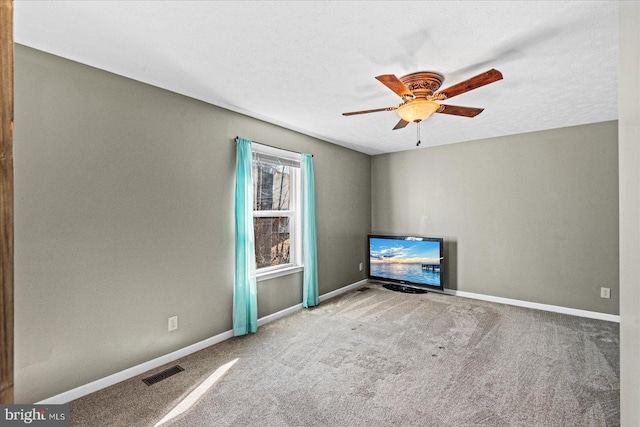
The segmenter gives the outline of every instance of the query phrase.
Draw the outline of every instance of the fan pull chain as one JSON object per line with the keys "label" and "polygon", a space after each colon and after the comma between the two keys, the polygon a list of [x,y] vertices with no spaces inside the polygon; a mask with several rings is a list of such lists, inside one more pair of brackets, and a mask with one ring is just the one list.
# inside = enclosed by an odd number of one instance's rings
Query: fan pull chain
{"label": "fan pull chain", "polygon": [[420,122],[417,122],[417,142],[416,146],[419,146],[421,144],[420,137]]}

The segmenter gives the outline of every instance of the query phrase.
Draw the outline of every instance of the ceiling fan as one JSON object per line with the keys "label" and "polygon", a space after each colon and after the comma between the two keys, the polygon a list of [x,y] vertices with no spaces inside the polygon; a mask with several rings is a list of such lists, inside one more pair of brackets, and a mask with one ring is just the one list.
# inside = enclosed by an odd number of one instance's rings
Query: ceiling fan
{"label": "ceiling fan", "polygon": [[442,101],[502,79],[502,74],[494,68],[443,90],[438,91],[444,80],[442,75],[434,72],[424,71],[414,73],[398,78],[392,74],[380,75],[375,78],[401,97],[403,102],[397,107],[391,107],[343,113],[344,116],[363,114],[384,111],[392,111],[396,110],[401,118],[393,130],[404,128],[409,122],[419,122],[428,118],[435,113],[448,114],[472,118],[481,113],[483,108],[466,107],[440,104],[435,101]]}

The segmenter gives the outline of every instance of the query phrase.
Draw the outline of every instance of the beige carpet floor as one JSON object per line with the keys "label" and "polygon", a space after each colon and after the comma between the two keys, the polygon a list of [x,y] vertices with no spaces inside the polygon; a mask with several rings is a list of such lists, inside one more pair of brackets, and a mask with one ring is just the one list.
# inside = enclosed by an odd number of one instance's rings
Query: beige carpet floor
{"label": "beige carpet floor", "polygon": [[[402,294],[373,284],[265,325],[254,335],[230,339],[148,373],[71,402],[71,426],[399,426],[619,426],[619,324],[439,294]],[[186,370],[148,387],[141,379],[177,363]]]}

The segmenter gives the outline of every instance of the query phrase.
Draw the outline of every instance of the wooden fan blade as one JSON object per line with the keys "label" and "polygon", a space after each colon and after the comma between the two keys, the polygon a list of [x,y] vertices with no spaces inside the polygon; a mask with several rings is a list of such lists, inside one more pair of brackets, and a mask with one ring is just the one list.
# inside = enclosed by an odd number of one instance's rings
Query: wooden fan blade
{"label": "wooden fan blade", "polygon": [[358,111],[352,112],[342,113],[342,115],[347,116],[362,114],[385,111],[392,111],[397,109],[397,107],[385,107],[387,108],[383,108],[368,110]]}
{"label": "wooden fan blade", "polygon": [[471,118],[476,116],[481,113],[485,109],[481,108],[467,107],[448,105],[441,105],[441,108],[436,112],[438,113],[469,117]]}
{"label": "wooden fan blade", "polygon": [[[502,79],[503,77],[501,73],[494,69],[491,70],[476,76],[438,92],[434,95],[440,99],[447,99],[491,83]],[[444,97],[438,97],[438,95],[442,95]]]}
{"label": "wooden fan blade", "polygon": [[394,130],[400,129],[405,127],[410,123],[402,119],[400,119],[400,120],[393,129]]}
{"label": "wooden fan blade", "polygon": [[413,98],[414,95],[405,84],[400,81],[396,76],[392,74],[382,75],[374,77],[390,89],[395,93],[401,97],[409,96]]}

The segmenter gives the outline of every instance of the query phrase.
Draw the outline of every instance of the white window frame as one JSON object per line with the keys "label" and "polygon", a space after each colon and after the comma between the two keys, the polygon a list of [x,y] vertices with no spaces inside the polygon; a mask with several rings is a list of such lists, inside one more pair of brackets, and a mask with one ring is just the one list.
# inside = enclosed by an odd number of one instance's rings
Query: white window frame
{"label": "white window frame", "polygon": [[[256,268],[256,280],[260,281],[295,273],[303,270],[302,246],[301,185],[301,171],[300,167],[292,167],[290,177],[290,210],[253,210],[253,217],[278,217],[285,216],[289,217],[290,249],[290,263],[260,268]],[[250,151],[260,154],[270,155],[300,163],[301,159],[301,154],[276,148],[253,142]]]}

